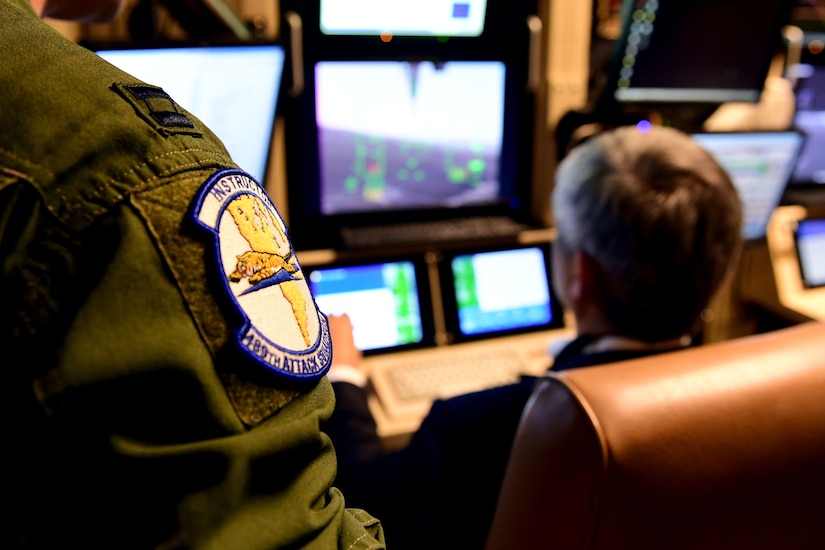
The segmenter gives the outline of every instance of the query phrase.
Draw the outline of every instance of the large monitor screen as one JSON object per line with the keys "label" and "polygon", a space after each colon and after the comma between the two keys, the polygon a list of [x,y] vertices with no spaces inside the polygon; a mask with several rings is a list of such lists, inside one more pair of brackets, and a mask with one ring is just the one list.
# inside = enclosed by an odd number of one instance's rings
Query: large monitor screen
{"label": "large monitor screen", "polygon": [[625,0],[622,13],[622,34],[618,40],[609,72],[608,92],[619,103],[693,103],[758,102],[772,58],[781,44],[780,28],[788,21],[792,0],[693,0],[689,1]]}
{"label": "large monitor screen", "polygon": [[264,184],[284,62],[284,47],[277,44],[248,44],[228,46],[169,47],[96,49],[96,53],[120,69],[145,82],[163,88],[177,103],[197,117],[221,139],[235,162],[260,183]]}
{"label": "large monitor screen", "polygon": [[779,204],[804,141],[803,134],[793,131],[770,132],[714,133],[694,134],[694,138],[715,157],[718,162],[727,170],[738,192],[743,205],[743,237],[748,240],[765,238],[767,226],[774,211]]}
{"label": "large monitor screen", "polygon": [[385,61],[323,61],[316,64],[316,118],[318,135],[320,186],[320,210],[323,215],[434,208],[447,208],[491,204],[499,200],[501,191],[500,168],[504,121],[504,63],[492,61],[453,61],[437,65],[431,62]]}
{"label": "large monitor screen", "polygon": [[487,0],[321,0],[320,9],[320,26],[322,33],[332,35],[385,35],[408,36],[437,36],[441,37],[462,36],[477,37],[483,32]]}

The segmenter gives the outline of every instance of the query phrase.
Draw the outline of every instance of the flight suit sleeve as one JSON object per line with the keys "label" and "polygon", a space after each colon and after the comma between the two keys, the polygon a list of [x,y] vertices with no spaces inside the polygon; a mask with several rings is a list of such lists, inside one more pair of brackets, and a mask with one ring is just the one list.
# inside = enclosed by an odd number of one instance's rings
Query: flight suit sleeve
{"label": "flight suit sleeve", "polygon": [[[141,216],[130,207],[115,208],[101,240],[99,269],[76,273],[89,278],[78,309],[72,315],[54,367],[37,377],[35,387],[54,424],[43,437],[44,468],[36,489],[40,497],[32,505],[40,534],[30,536],[114,544],[123,541],[129,547],[244,549],[291,548],[385,548],[380,522],[361,510],[347,509],[342,494],[332,486],[336,469],[336,457],[328,437],[320,431],[319,423],[331,414],[335,396],[325,378],[296,392],[278,411],[251,427],[242,422],[216,369],[216,361],[193,320],[192,313]],[[76,257],[87,259],[95,250],[85,250]]]}

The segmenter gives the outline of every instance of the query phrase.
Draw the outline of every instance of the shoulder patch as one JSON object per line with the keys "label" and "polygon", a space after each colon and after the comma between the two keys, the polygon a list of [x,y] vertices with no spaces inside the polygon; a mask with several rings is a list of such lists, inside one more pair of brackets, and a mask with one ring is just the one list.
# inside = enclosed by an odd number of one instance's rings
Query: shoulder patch
{"label": "shoulder patch", "polygon": [[126,85],[122,84],[114,84],[111,88],[124,98],[147,123],[164,136],[177,133],[191,135],[197,137],[203,136],[196,128],[195,124],[170,96],[160,87],[143,84]]}
{"label": "shoulder patch", "polygon": [[267,371],[290,380],[305,382],[318,380],[326,373],[331,362],[331,341],[326,317],[318,310],[288,238],[285,224],[265,190],[253,179],[242,171],[231,169],[217,172],[202,186],[193,205],[192,216],[195,222],[210,232],[214,238],[216,269],[234,306],[244,320],[236,335],[240,348]]}

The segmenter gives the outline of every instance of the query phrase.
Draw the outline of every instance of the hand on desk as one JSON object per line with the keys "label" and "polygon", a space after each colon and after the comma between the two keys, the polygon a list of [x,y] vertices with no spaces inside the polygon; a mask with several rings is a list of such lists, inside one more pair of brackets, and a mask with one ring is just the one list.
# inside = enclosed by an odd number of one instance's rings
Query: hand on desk
{"label": "hand on desk", "polygon": [[341,315],[328,315],[329,325],[332,343],[332,362],[331,369],[335,369],[337,365],[345,365],[356,368],[360,366],[362,357],[362,351],[355,346],[353,335],[353,329],[350,317],[345,313]]}

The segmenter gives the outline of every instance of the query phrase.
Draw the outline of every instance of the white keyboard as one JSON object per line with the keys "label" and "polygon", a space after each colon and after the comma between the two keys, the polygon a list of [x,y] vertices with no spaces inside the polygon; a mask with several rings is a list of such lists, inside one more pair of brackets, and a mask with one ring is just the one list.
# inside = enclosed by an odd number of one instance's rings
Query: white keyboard
{"label": "white keyboard", "polygon": [[387,377],[397,398],[403,401],[424,398],[431,399],[444,398],[516,382],[524,368],[524,363],[518,355],[502,350],[476,351],[463,354],[449,354],[425,363],[419,362],[399,363],[387,372]]}
{"label": "white keyboard", "polygon": [[571,332],[567,329],[559,329],[490,340],[367,357],[364,361],[374,392],[371,398],[371,408],[378,424],[380,434],[390,435],[414,431],[435,400],[517,382],[522,374],[539,376],[548,369],[552,361],[547,351],[548,345],[559,338],[567,338]]}

